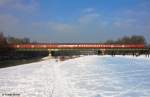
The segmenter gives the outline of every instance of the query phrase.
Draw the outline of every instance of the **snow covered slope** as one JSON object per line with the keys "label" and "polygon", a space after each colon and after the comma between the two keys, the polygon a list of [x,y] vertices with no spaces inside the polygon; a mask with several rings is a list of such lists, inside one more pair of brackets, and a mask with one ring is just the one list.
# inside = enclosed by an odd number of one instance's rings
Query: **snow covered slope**
{"label": "snow covered slope", "polygon": [[[85,56],[80,58],[72,59],[62,62],[56,62],[56,60],[52,59],[44,61],[33,63],[12,67],[0,69],[0,97],[11,97],[3,94],[20,94],[20,97],[150,97],[150,59],[143,56],[137,58],[130,56],[118,56],[114,57],[108,56]],[[19,97],[14,95],[13,97]]]}

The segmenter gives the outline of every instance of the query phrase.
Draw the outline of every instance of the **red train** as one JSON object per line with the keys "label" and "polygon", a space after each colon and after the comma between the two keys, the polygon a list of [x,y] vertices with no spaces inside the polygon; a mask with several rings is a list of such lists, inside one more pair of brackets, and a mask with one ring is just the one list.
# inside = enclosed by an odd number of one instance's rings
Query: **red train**
{"label": "red train", "polygon": [[23,49],[35,49],[33,48],[38,49],[91,49],[89,48],[94,49],[112,49],[110,48],[114,49],[117,48],[122,49],[129,48],[134,49],[132,48],[142,49],[144,48],[144,44],[108,44],[92,43],[52,43],[48,44],[13,44],[9,45],[13,48],[18,49],[18,48]]}

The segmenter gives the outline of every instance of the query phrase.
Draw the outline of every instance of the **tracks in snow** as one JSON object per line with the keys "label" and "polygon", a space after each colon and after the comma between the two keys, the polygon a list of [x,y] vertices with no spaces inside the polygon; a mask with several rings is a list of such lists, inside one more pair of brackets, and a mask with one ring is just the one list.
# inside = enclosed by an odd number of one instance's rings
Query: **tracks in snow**
{"label": "tracks in snow", "polygon": [[51,96],[49,97],[74,97],[71,87],[69,87],[69,82],[68,84],[69,80],[68,82],[64,75],[63,70],[60,69],[61,63],[55,63],[57,64],[53,64],[53,86],[51,92]]}

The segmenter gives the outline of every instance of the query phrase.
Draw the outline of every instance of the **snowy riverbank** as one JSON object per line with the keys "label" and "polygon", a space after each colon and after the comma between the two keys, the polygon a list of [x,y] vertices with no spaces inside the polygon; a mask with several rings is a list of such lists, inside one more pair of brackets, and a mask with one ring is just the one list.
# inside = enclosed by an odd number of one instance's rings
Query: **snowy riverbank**
{"label": "snowy riverbank", "polygon": [[[46,60],[39,62],[33,63],[17,66],[0,69],[0,96],[5,97],[11,97],[6,94],[19,94],[22,97],[149,97],[150,95],[150,58],[145,58],[145,56],[136,57],[128,56],[114,56],[116,57],[108,56],[99,56],[93,55],[95,56],[85,56],[60,62],[53,59]],[[18,97],[16,96],[14,95],[14,97]]]}

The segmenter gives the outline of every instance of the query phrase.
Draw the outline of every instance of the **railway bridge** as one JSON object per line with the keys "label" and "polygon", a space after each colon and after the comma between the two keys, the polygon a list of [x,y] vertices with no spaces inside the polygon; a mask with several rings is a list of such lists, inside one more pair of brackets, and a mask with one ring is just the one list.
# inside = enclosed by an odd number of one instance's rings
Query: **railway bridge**
{"label": "railway bridge", "polygon": [[119,54],[123,54],[123,55],[127,54],[140,55],[138,54],[148,53],[147,49],[145,49],[144,44],[109,44],[93,43],[41,43],[37,44],[10,44],[10,47],[16,49],[18,51],[48,51],[50,55],[66,55],[64,54],[71,55],[75,55],[78,54],[76,55],[84,54],[82,55],[89,54],[112,54],[110,55]]}

